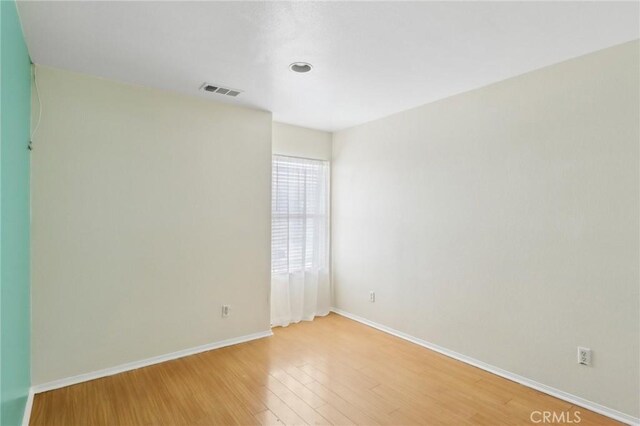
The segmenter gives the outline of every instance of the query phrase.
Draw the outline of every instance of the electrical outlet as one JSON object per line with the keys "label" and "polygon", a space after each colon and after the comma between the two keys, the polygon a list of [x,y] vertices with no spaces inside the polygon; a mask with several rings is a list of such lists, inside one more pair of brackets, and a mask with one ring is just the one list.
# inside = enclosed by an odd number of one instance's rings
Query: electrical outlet
{"label": "electrical outlet", "polygon": [[375,293],[374,291],[370,291],[370,302],[373,303],[375,302]]}
{"label": "electrical outlet", "polygon": [[229,316],[230,312],[230,306],[228,305],[222,305],[222,317],[225,318]]}
{"label": "electrical outlet", "polygon": [[591,365],[592,352],[591,349],[582,347],[578,347],[578,363],[584,365]]}

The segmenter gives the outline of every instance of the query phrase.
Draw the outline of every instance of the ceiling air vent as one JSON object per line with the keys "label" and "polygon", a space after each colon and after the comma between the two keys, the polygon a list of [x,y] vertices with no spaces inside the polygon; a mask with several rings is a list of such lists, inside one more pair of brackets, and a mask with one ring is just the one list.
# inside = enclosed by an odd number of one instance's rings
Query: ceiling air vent
{"label": "ceiling air vent", "polygon": [[220,95],[224,95],[233,97],[237,97],[242,91],[234,89],[227,88],[216,85],[212,85],[205,82],[201,87],[202,90],[209,92],[215,93]]}

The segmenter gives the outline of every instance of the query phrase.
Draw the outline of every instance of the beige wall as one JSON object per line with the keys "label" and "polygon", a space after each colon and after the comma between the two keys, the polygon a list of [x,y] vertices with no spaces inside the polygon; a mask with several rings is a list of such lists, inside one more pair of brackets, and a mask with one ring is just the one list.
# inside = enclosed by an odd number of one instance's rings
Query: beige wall
{"label": "beige wall", "polygon": [[[33,385],[196,346],[269,329],[271,120],[271,113],[233,107],[38,66],[38,83],[44,109],[32,156],[32,245]],[[230,318],[221,319],[221,304],[232,305]]]}
{"label": "beige wall", "polygon": [[320,131],[287,124],[274,122],[273,125],[273,154],[275,154],[323,160],[331,160],[332,140],[332,134],[329,132]]}
{"label": "beige wall", "polygon": [[[631,42],[337,133],[333,143],[332,210],[335,304],[339,308],[536,381],[638,417],[640,340],[639,275],[639,43]],[[577,345],[593,348],[593,367],[579,366],[576,361]],[[369,290],[376,290],[376,303],[368,302]]]}

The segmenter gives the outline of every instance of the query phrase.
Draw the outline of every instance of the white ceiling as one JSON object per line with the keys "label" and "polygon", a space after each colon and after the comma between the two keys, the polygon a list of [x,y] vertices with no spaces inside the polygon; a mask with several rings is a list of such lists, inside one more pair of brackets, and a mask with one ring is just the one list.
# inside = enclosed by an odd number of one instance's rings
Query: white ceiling
{"label": "white ceiling", "polygon": [[[134,84],[149,86],[272,111],[274,120],[331,131],[348,127],[523,73],[639,37],[639,3],[593,2],[285,2],[21,2],[18,6],[30,54],[36,64],[62,68]],[[198,91],[204,81],[244,90],[237,99]],[[310,74],[294,74],[287,67],[293,61],[308,61],[316,67]]]}

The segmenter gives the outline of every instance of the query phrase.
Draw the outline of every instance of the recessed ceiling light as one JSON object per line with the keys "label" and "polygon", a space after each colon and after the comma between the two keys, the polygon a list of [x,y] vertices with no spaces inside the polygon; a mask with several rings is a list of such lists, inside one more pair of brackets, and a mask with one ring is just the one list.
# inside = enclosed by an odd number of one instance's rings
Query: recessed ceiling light
{"label": "recessed ceiling light", "polygon": [[291,71],[298,73],[306,73],[312,70],[312,65],[308,63],[304,62],[295,62],[289,65],[289,67]]}

